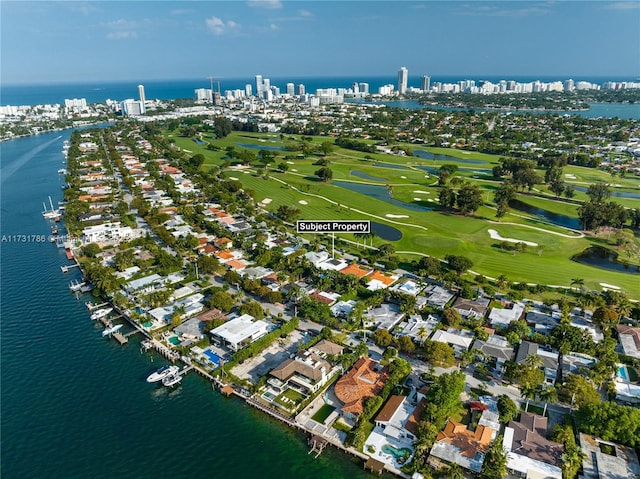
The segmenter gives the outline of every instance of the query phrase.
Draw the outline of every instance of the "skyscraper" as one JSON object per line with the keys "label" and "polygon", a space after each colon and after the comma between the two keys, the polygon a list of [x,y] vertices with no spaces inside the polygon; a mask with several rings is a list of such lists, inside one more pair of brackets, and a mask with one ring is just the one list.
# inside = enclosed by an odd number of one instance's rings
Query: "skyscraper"
{"label": "skyscraper", "polygon": [[144,104],[146,100],[145,95],[144,85],[138,85],[139,99],[139,101],[143,103]]}
{"label": "skyscraper", "polygon": [[294,83],[287,83],[286,86],[286,91],[289,96],[293,96],[295,90]]}
{"label": "skyscraper", "polygon": [[297,87],[298,95],[305,95],[305,85],[303,84],[299,84]]}
{"label": "skyscraper", "polygon": [[256,75],[255,77],[256,91],[256,96],[261,96],[261,95],[263,91],[263,84],[262,75]]}
{"label": "skyscraper", "polygon": [[422,78],[421,83],[421,90],[426,92],[430,90],[430,76],[426,75],[425,74]]}
{"label": "skyscraper", "polygon": [[398,88],[399,94],[403,94],[406,93],[408,81],[408,71],[406,67],[401,67],[401,68],[398,72]]}

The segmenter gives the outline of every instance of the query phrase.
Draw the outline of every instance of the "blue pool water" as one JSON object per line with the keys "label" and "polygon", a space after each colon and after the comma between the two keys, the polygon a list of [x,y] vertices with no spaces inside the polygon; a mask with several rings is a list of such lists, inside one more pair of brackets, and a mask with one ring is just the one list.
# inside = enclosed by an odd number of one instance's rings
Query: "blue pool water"
{"label": "blue pool water", "polygon": [[622,365],[621,364],[618,368],[618,377],[622,378],[625,382],[628,382],[629,380],[628,373],[626,367]]}
{"label": "blue pool water", "polygon": [[220,361],[221,361],[220,357],[214,352],[208,349],[203,351],[203,354],[208,357],[210,361],[211,361],[218,366],[220,365]]}
{"label": "blue pool water", "polygon": [[395,447],[388,444],[386,444],[382,446],[382,451],[387,454],[389,454],[393,456],[397,459],[401,459],[401,458],[405,457],[406,454],[410,455],[412,451],[411,450],[407,448],[403,448],[399,449]]}

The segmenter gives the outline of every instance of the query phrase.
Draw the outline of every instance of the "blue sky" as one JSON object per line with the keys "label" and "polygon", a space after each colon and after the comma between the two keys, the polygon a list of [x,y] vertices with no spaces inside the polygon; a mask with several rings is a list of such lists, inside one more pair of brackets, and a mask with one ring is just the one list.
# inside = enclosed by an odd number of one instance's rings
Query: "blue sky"
{"label": "blue sky", "polygon": [[211,75],[229,78],[249,77],[259,73],[266,77],[303,76],[395,75],[400,66],[408,67],[410,75],[488,75],[578,77],[583,76],[640,77],[640,2],[566,1],[536,2],[514,1],[484,2],[471,0],[449,1],[281,1],[277,0],[231,1],[172,1],[44,2],[0,1],[1,35],[0,77],[2,84],[195,78]]}

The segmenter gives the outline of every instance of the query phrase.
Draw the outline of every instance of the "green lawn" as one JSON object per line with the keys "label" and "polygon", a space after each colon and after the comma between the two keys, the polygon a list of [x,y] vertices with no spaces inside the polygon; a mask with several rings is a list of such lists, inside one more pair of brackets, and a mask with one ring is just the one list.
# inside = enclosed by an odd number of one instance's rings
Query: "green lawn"
{"label": "green lawn", "polygon": [[[393,199],[416,205],[431,207],[433,211],[416,211],[388,203],[334,184],[319,182],[313,173],[321,166],[312,164],[321,157],[297,158],[298,152],[279,152],[275,164],[288,160],[288,171],[284,173],[270,169],[268,180],[257,174],[256,170],[246,171],[227,169],[222,173],[229,178],[236,178],[247,188],[253,190],[257,202],[268,198],[272,200],[265,208],[274,213],[280,205],[296,206],[301,212],[300,219],[368,219],[393,226],[403,232],[403,237],[393,245],[404,260],[419,259],[422,253],[442,258],[448,254],[466,255],[474,262],[473,271],[495,278],[503,274],[511,281],[563,286],[568,287],[574,277],[583,278],[586,287],[598,290],[602,288],[601,283],[618,286],[635,298],[640,298],[640,286],[637,276],[597,268],[571,261],[571,257],[592,245],[602,243],[604,239],[584,237],[559,226],[552,225],[514,209],[498,222],[492,204],[493,192],[498,185],[496,181],[468,177],[482,188],[485,204],[472,216],[463,216],[438,210],[437,202],[438,190],[434,176],[415,168],[416,164],[433,165],[433,161],[375,153],[369,154],[336,148],[328,157],[334,180],[348,181],[391,188]],[[260,140],[274,146],[292,143],[293,135],[285,135],[285,141],[280,141],[279,135],[234,132],[224,139],[210,141],[223,151],[211,151],[189,138],[172,137],[181,148],[205,155],[205,166],[221,165],[225,147],[233,145],[239,150],[237,143],[261,144]],[[577,206],[550,198],[519,194],[519,199],[532,206],[575,217]],[[498,162],[497,156],[474,153],[467,154],[457,150],[413,147],[466,159],[478,159],[487,163],[481,165],[459,164],[461,173],[473,168],[488,169]],[[500,240],[490,238],[489,229],[493,229],[502,237],[537,243],[522,254],[499,249]],[[610,176],[605,172],[579,167],[566,167],[566,171],[575,176],[577,181],[593,181]],[[373,161],[406,166],[402,169],[372,165]],[[625,188],[640,184],[640,180],[624,178]],[[355,171],[375,178],[371,179],[356,177]],[[336,235],[351,241],[355,240],[353,235]],[[312,142],[328,141],[326,137],[317,137]],[[374,238],[374,247],[384,242],[379,238]]]}
{"label": "green lawn", "polygon": [[324,422],[335,409],[335,407],[328,404],[324,404],[312,417],[313,420],[319,423],[324,424]]}

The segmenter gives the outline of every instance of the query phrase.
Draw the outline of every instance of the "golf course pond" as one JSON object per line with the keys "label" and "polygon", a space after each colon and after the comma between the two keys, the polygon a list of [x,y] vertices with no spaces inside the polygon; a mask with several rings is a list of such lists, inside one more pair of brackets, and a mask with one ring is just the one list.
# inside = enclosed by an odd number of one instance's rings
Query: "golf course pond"
{"label": "golf course pond", "polygon": [[394,227],[381,223],[371,221],[371,231],[377,236],[386,241],[397,241],[401,239],[403,235],[401,231]]}
{"label": "golf course pond", "polygon": [[608,270],[636,275],[640,273],[640,266],[627,264],[618,260],[618,253],[604,247],[598,246],[593,246],[586,249],[582,252],[570,258],[574,261],[584,264]]}
{"label": "golf course pond", "polygon": [[515,209],[532,215],[537,217],[542,218],[552,224],[576,230],[581,230],[582,226],[579,220],[576,218],[560,214],[554,213],[544,209],[530,205],[519,200],[512,200],[509,204]]}
{"label": "golf course pond", "polygon": [[347,182],[345,181],[333,181],[332,184],[382,201],[409,210],[423,212],[431,211],[431,208],[412,203],[405,202],[394,199],[386,186]]}

